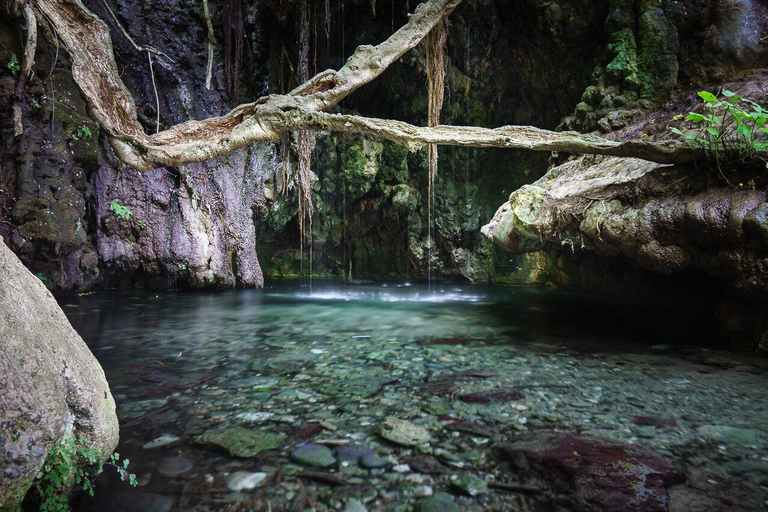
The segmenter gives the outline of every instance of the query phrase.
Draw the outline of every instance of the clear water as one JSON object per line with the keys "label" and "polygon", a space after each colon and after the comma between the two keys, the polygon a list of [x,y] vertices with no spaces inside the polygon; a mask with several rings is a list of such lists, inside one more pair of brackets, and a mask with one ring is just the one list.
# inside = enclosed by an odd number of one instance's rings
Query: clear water
{"label": "clear water", "polygon": [[[369,510],[409,510],[430,491],[448,491],[461,510],[538,510],[538,497],[492,491],[475,497],[464,495],[450,482],[451,474],[473,474],[486,480],[520,481],[493,458],[493,447],[526,431],[557,430],[613,438],[651,448],[688,474],[689,483],[672,492],[673,503],[688,503],[695,498],[738,510],[763,510],[768,482],[768,380],[761,362],[705,346],[717,342],[715,321],[700,311],[544,289],[378,283],[314,282],[311,289],[296,282],[281,282],[263,289],[210,293],[119,293],[62,299],[64,310],[103,366],[118,405],[121,428],[120,456],[128,458],[142,485],[134,489],[112,478],[101,478],[95,498],[82,500],[79,510],[292,510],[342,510],[353,498],[365,503]],[[195,442],[205,430],[242,427],[255,432],[286,434],[283,445],[246,459]],[[335,450],[344,442],[387,459],[385,467],[373,470],[340,460],[328,468],[313,468],[291,460],[290,452],[301,443],[320,441]],[[429,433],[432,440],[419,447],[400,446],[382,439],[377,429],[389,417],[404,419]],[[403,465],[418,452],[429,453],[444,463],[444,472],[429,475]],[[516,390],[523,396],[482,405],[460,397],[490,389]],[[238,471],[267,473],[267,478],[252,490],[230,490],[232,475]],[[144,445],[167,434],[180,440],[153,449]],[[664,425],[648,425],[637,417],[659,419]],[[335,475],[332,483],[306,471]]]}

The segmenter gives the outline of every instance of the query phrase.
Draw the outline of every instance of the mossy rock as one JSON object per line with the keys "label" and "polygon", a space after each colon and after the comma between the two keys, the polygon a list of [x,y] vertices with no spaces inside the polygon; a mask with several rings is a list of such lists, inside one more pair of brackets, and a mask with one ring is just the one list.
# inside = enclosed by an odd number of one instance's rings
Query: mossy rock
{"label": "mossy rock", "polygon": [[196,438],[196,443],[206,446],[212,446],[224,449],[232,456],[245,458],[254,456],[263,451],[274,449],[282,445],[286,438],[286,434],[254,431],[239,427],[230,427],[232,428],[214,429],[208,430]]}

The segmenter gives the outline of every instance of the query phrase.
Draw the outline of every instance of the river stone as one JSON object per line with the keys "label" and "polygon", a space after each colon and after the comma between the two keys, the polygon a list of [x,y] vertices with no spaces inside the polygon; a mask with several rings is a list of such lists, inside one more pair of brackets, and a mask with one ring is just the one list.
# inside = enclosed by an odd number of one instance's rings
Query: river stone
{"label": "river stone", "polygon": [[392,417],[388,417],[382,425],[379,432],[383,438],[394,443],[406,446],[414,446],[423,443],[429,442],[431,439],[429,432],[424,428],[416,425],[408,421]]}
{"label": "river stone", "polygon": [[714,442],[721,442],[727,444],[741,446],[753,446],[757,445],[757,438],[755,432],[748,430],[734,427],[717,425],[706,425],[699,427],[698,432]]}
{"label": "river stone", "polygon": [[240,427],[231,427],[233,428],[212,429],[205,432],[195,439],[198,444],[222,448],[234,457],[252,457],[263,451],[277,448],[286,440],[286,435],[281,433],[278,434],[266,432],[254,431]]}
{"label": "river stone", "polygon": [[169,457],[162,460],[158,469],[159,473],[168,477],[175,477],[188,471],[193,468],[193,463],[189,459],[182,457]]}
{"label": "river stone", "polygon": [[443,492],[437,492],[432,496],[421,501],[419,505],[419,512],[460,512],[459,508],[454,501],[452,496]]}
{"label": "river stone", "polygon": [[333,465],[336,461],[330,449],[324,445],[310,444],[299,445],[291,454],[291,459],[302,464],[318,467],[325,467]]}
{"label": "river stone", "polygon": [[142,447],[145,449],[151,449],[171,444],[180,440],[180,438],[174,435],[170,434],[164,434],[159,437],[149,442],[145,443]]}
{"label": "river stone", "polygon": [[486,493],[488,489],[487,483],[483,479],[471,474],[467,474],[465,475],[452,475],[450,480],[452,485],[464,493],[473,496]]}
{"label": "river stone", "polygon": [[350,499],[343,510],[343,512],[368,512],[368,510],[362,502],[356,499]]}
{"label": "river stone", "polygon": [[260,472],[255,472],[237,471],[230,475],[227,481],[227,488],[233,491],[238,492],[236,491],[250,490],[255,488],[266,479],[268,473]]}
{"label": "river stone", "polygon": [[368,453],[363,456],[360,460],[360,464],[364,467],[368,469],[374,469],[386,467],[388,464],[388,458],[379,456],[373,453]]}
{"label": "river stone", "polygon": [[553,493],[553,498],[558,504],[576,512],[607,511],[667,512],[669,503],[668,487],[685,481],[685,474],[670,465],[659,456],[643,449],[639,446],[599,437],[578,436],[564,433],[540,432],[522,436],[516,443],[500,445],[497,450],[500,458],[511,463],[523,477],[533,476],[546,482]]}
{"label": "river stone", "polygon": [[87,438],[100,459],[106,459],[114,450],[118,441],[118,425],[113,398],[101,367],[84,342],[72,327],[53,297],[40,280],[31,274],[0,239],[0,419],[0,510],[13,510],[18,507],[43,464],[51,448],[57,441],[74,436]]}

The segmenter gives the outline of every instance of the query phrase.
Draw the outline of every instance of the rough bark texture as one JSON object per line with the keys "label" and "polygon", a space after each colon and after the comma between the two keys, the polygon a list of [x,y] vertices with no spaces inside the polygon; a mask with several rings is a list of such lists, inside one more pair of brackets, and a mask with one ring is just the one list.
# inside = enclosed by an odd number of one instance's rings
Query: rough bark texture
{"label": "rough bark texture", "polygon": [[44,463],[48,453],[56,441],[73,436],[83,436],[90,440],[92,446],[104,460],[114,451],[118,441],[118,427],[114,401],[100,365],[83,341],[71,326],[54,299],[39,279],[26,270],[20,261],[0,239],[0,510],[16,510]]}

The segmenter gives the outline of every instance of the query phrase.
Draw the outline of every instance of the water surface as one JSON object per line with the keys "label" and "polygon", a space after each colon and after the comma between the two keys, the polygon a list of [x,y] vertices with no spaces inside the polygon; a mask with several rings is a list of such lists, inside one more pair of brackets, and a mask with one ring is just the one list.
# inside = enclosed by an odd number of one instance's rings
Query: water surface
{"label": "water surface", "polygon": [[[99,482],[95,499],[82,502],[80,510],[290,510],[293,506],[319,510],[341,510],[355,499],[371,510],[409,510],[431,492],[448,491],[461,510],[537,510],[538,498],[491,491],[472,498],[450,483],[452,475],[472,474],[485,480],[516,481],[494,458],[493,447],[528,431],[555,430],[607,437],[650,447],[698,481],[674,491],[685,498],[692,493],[726,507],[736,499],[740,510],[761,510],[765,504],[768,464],[766,444],[768,392],[766,373],[759,361],[707,347],[718,342],[715,320],[701,311],[545,289],[379,283],[285,282],[262,289],[209,293],[103,293],[63,300],[64,310],[102,364],[116,400],[121,424],[120,456],[128,458],[142,485],[134,489],[113,480]],[[260,433],[285,435],[281,446],[244,459],[196,442],[201,434],[237,427]],[[413,448],[384,440],[377,431],[389,416],[406,420],[430,434],[431,440]],[[337,462],[319,469],[289,459],[291,451],[304,442],[329,443]],[[419,472],[405,463],[420,452],[442,461],[444,472]],[[232,490],[237,471],[268,476],[253,489]],[[508,392],[504,399],[484,403],[468,398],[491,390]],[[372,469],[360,464],[354,453],[378,456],[384,467]],[[150,442],[175,437],[176,441],[155,447]],[[310,472],[334,475],[330,482]],[[338,452],[342,445],[356,453]]]}

